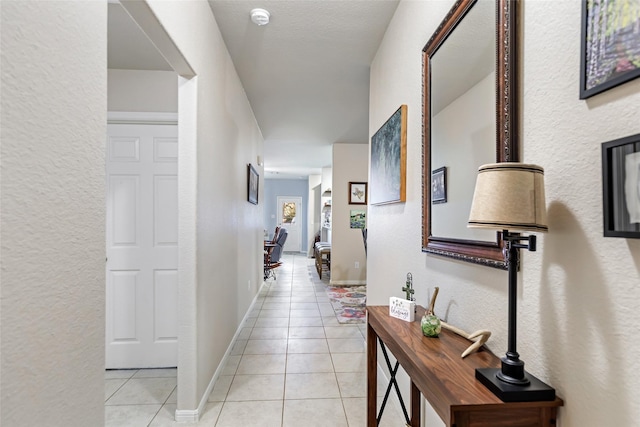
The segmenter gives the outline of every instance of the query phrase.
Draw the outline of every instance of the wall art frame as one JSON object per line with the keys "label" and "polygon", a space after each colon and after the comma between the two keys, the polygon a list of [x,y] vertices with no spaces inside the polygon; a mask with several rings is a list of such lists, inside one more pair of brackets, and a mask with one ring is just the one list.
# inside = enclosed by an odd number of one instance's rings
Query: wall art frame
{"label": "wall art frame", "polygon": [[603,194],[603,237],[640,238],[640,134],[634,135],[602,143],[602,172]]}
{"label": "wall art frame", "polygon": [[348,187],[348,204],[353,205],[367,205],[367,182],[349,182]]}
{"label": "wall art frame", "polygon": [[402,104],[393,114],[379,129],[371,138],[371,143],[369,203],[375,205],[379,205],[406,201],[406,178],[407,122],[407,105]]}
{"label": "wall art frame", "polygon": [[447,192],[446,167],[442,167],[432,171],[431,180],[431,202],[435,204],[446,203],[447,201]]}
{"label": "wall art frame", "polygon": [[[640,33],[634,30],[640,23],[640,1],[624,2],[620,0],[611,0],[606,3],[606,10],[599,9],[602,3],[591,0],[582,0],[581,64],[580,71],[580,99],[585,99],[625,83],[640,76]],[[637,18],[632,22],[630,15],[634,10]],[[630,19],[612,19],[617,15]],[[621,22],[627,24],[621,27]]]}
{"label": "wall art frame", "polygon": [[350,229],[366,229],[366,210],[350,210]]}
{"label": "wall art frame", "polygon": [[255,168],[249,163],[247,166],[247,201],[257,206],[258,202],[259,179],[259,175]]}

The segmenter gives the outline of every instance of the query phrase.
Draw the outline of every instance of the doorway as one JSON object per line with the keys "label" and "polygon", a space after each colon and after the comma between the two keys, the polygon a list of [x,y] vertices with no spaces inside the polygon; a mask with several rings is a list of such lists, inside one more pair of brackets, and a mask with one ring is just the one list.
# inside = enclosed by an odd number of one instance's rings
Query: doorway
{"label": "doorway", "polygon": [[106,162],[106,244],[107,248],[106,281],[106,369],[176,367],[178,350],[178,205],[178,133],[176,124],[141,125],[137,124],[108,124],[108,132]]}
{"label": "doorway", "polygon": [[302,206],[302,197],[277,196],[278,225],[288,230],[288,236],[282,251],[289,252],[301,252],[302,228],[303,217]]}

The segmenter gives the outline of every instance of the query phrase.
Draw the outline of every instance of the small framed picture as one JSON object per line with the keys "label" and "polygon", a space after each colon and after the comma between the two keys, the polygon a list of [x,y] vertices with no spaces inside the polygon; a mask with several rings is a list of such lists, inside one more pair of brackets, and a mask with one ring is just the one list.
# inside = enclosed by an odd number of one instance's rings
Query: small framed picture
{"label": "small framed picture", "polygon": [[446,167],[441,167],[441,168],[433,170],[431,180],[431,200],[433,204],[445,203],[447,202],[446,183]]}
{"label": "small framed picture", "polygon": [[611,141],[602,144],[602,171],[603,193],[603,233],[605,237],[640,238],[640,134]]}
{"label": "small framed picture", "polygon": [[349,182],[349,189],[348,204],[353,205],[367,205],[367,182]]}
{"label": "small framed picture", "polygon": [[248,164],[248,202],[253,203],[251,204],[258,205],[258,194],[259,178],[259,174],[251,164]]}
{"label": "small framed picture", "polygon": [[366,210],[350,210],[350,229],[366,229]]}

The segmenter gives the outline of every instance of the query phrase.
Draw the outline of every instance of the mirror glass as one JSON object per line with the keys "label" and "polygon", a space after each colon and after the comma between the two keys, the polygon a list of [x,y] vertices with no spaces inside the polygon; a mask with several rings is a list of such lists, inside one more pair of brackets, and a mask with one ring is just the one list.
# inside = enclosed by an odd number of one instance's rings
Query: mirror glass
{"label": "mirror glass", "polygon": [[516,0],[458,0],[441,23],[424,48],[423,149],[423,251],[498,268],[506,268],[500,233],[489,230],[467,228],[467,224],[478,168],[483,164],[506,161],[518,161],[517,144],[517,97],[515,51],[516,39]]}
{"label": "mirror glass", "polygon": [[436,192],[432,190],[431,223],[431,235],[461,239],[484,240],[496,240],[496,231],[467,227],[468,220],[478,167],[496,161],[495,64],[495,0],[478,0],[431,57],[431,171],[446,167],[446,202],[433,201]]}

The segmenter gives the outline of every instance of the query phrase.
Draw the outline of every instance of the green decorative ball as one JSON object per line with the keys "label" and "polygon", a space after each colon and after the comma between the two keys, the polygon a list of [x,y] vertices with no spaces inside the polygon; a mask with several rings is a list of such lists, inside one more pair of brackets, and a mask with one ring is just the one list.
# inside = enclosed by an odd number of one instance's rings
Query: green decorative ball
{"label": "green decorative ball", "polygon": [[441,331],[441,323],[438,317],[434,315],[429,315],[425,314],[421,321],[421,325],[422,331],[424,336],[429,337],[437,337]]}

